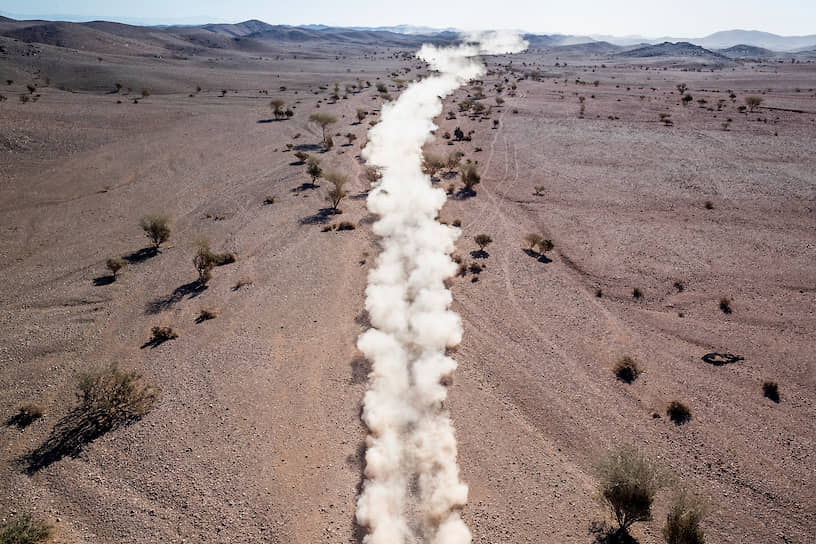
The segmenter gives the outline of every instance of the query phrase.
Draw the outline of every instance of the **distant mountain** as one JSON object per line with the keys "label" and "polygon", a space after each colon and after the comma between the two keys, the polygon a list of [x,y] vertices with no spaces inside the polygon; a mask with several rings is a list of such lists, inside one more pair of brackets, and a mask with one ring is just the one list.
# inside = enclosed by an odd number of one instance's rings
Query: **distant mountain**
{"label": "distant mountain", "polygon": [[445,33],[457,33],[462,32],[458,29],[454,28],[450,28],[441,29],[424,26],[404,25],[397,25],[393,26],[367,27],[347,27],[354,30],[371,31],[379,31],[411,35],[433,35]]}
{"label": "distant mountain", "polygon": [[732,59],[763,59],[774,58],[778,54],[768,49],[744,44],[740,44],[724,49],[720,49],[715,51]]}
{"label": "distant mountain", "polygon": [[802,48],[816,48],[816,35],[798,36],[783,36],[755,30],[731,30],[718,32],[703,38],[688,40],[705,48],[723,49],[742,44],[769,49],[773,51],[791,51]]}
{"label": "distant mountain", "polygon": [[649,45],[621,52],[616,55],[626,57],[646,58],[653,57],[677,57],[705,59],[713,61],[731,61],[728,57],[688,42],[680,42],[676,43],[665,42],[655,45]]}
{"label": "distant mountain", "polygon": [[548,48],[549,53],[557,53],[565,55],[575,55],[579,56],[592,55],[607,55],[619,52],[623,49],[623,46],[615,45],[605,41],[594,41],[588,42],[564,45],[560,45]]}

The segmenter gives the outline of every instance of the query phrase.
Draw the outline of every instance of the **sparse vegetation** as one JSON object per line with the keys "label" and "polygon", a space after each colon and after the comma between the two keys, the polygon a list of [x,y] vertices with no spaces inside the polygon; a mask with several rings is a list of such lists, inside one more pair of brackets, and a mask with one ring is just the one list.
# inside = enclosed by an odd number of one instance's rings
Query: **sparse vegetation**
{"label": "sparse vegetation", "polygon": [[43,521],[35,519],[29,514],[23,514],[14,518],[5,525],[0,533],[0,544],[37,544],[46,541],[52,533],[52,527]]}
{"label": "sparse vegetation", "polygon": [[433,178],[439,170],[445,167],[446,163],[446,159],[441,155],[429,152],[425,152],[423,155],[423,170]]}
{"label": "sparse vegetation", "polygon": [[524,241],[530,251],[534,251],[536,247],[542,242],[543,242],[544,238],[542,235],[535,233],[529,233],[524,236]]}
{"label": "sparse vegetation", "polygon": [[169,219],[163,215],[146,215],[140,221],[140,226],[153,245],[154,249],[158,250],[161,244],[167,241],[170,236]]}
{"label": "sparse vegetation", "polygon": [[763,395],[767,398],[771,400],[776,403],[780,403],[780,395],[778,386],[777,382],[769,380],[765,380],[762,384]]}
{"label": "sparse vegetation", "polygon": [[196,317],[196,322],[200,323],[204,321],[210,320],[216,318],[218,314],[216,310],[204,308],[200,312],[197,318]]}
{"label": "sparse vegetation", "polygon": [[273,98],[270,102],[270,106],[273,110],[273,114],[275,119],[279,119],[286,118],[286,112],[283,107],[286,105],[286,101],[281,98]]}
{"label": "sparse vegetation", "polygon": [[484,253],[487,246],[492,243],[492,239],[489,235],[485,234],[479,234],[474,237],[474,240],[479,247],[481,252]]}
{"label": "sparse vegetation", "polygon": [[323,176],[323,171],[320,165],[320,159],[317,157],[309,155],[306,160],[307,168],[307,172],[311,178],[311,184],[314,188],[317,186],[316,182],[319,178]]}
{"label": "sparse vegetation", "polygon": [[707,507],[701,498],[683,489],[674,494],[666,519],[666,522],[662,530],[662,534],[667,544],[705,544],[704,531],[698,526],[707,513]]}
{"label": "sparse vegetation", "polygon": [[691,412],[687,405],[679,401],[675,400],[669,403],[666,410],[668,417],[677,425],[683,425],[691,419]]}
{"label": "sparse vegetation", "polygon": [[637,379],[641,372],[640,368],[632,358],[628,356],[625,356],[616,362],[613,368],[613,371],[618,380],[631,384]]}
{"label": "sparse vegetation", "polygon": [[598,496],[610,509],[618,523],[621,531],[626,531],[635,522],[650,520],[652,503],[657,492],[665,485],[666,477],[663,472],[654,461],[631,446],[621,446],[610,450],[596,463],[595,472],[598,479]]}
{"label": "sparse vegetation", "polygon": [[151,337],[147,344],[149,345],[156,346],[169,340],[178,338],[178,334],[170,326],[154,326],[151,330]]}
{"label": "sparse vegetation", "polygon": [[544,189],[545,191],[545,186],[537,185],[538,186],[534,186],[534,195],[537,196],[542,196]]}
{"label": "sparse vegetation", "polygon": [[7,424],[15,426],[21,429],[25,428],[44,415],[44,410],[40,405],[33,403],[26,403],[19,407],[18,412],[7,421]]}
{"label": "sparse vegetation", "polygon": [[719,301],[719,307],[722,312],[726,314],[731,314],[733,310],[732,311],[731,304],[731,300],[726,297],[722,297]]}
{"label": "sparse vegetation", "polygon": [[712,210],[714,207],[713,202],[709,200],[706,200],[704,203],[704,208],[708,210]]}
{"label": "sparse vegetation", "polygon": [[636,287],[632,289],[632,297],[637,300],[639,300],[643,298],[643,293],[641,289]]}
{"label": "sparse vegetation", "polygon": [[248,286],[254,284],[254,280],[253,279],[248,277],[244,277],[244,278],[239,279],[233,287],[233,291],[237,291],[246,286]]}

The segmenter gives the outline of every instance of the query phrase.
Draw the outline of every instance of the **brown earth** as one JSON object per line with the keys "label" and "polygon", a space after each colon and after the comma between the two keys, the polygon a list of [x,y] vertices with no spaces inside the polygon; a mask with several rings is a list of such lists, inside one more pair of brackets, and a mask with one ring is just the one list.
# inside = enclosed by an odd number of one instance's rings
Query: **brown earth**
{"label": "brown earth", "polygon": [[[306,47],[309,58],[257,58],[239,50],[219,64],[205,58],[163,59],[120,53],[113,58],[5,39],[0,109],[0,323],[0,418],[7,420],[26,401],[43,405],[46,415],[26,428],[0,426],[0,519],[28,511],[55,524],[57,542],[358,542],[364,533],[352,523],[366,432],[358,417],[368,368],[354,344],[367,325],[362,294],[378,249],[367,210],[360,147],[382,101],[372,87],[331,102],[332,84],[386,81],[423,72],[418,63],[386,49]],[[443,172],[435,184],[457,186],[439,219],[463,222],[457,254],[487,269],[451,280],[455,309],[464,318],[465,332],[448,404],[457,430],[463,478],[471,488],[464,516],[478,543],[595,543],[590,524],[610,520],[594,496],[593,460],[611,445],[634,442],[675,472],[679,481],[707,496],[713,509],[703,525],[711,542],[809,543],[816,528],[814,335],[816,331],[816,147],[816,68],[811,64],[741,64],[712,71],[688,70],[693,60],[586,58],[564,62],[544,53],[491,58],[483,102],[494,105],[495,83],[505,80],[504,103],[482,119],[457,112],[471,85],[447,100],[432,147],[442,153],[457,149],[479,164],[482,180],[474,197],[459,193],[460,180]],[[25,457],[53,435],[76,402],[76,374],[112,363],[138,371],[162,389],[161,401],[145,418],[86,443],[80,452],[32,469]],[[286,143],[317,153],[326,167],[346,170],[354,178],[341,216],[323,216],[325,186],[313,189]],[[206,289],[194,289],[193,240],[203,237],[239,259],[216,270]],[[135,253],[149,245],[137,225],[141,215],[159,212],[171,216],[171,239],[156,256],[141,259]],[[318,104],[341,119],[329,132],[358,136],[354,144],[319,153],[320,130],[307,120]],[[640,543],[659,543],[669,493],[662,493],[655,504],[655,521],[635,525],[633,534]],[[633,357],[645,372],[631,386],[616,380],[610,368],[624,354]],[[522,237],[538,231],[556,245],[544,260],[523,250]],[[270,121],[269,97],[282,96],[295,108],[292,120]],[[665,406],[674,399],[688,404],[693,418],[679,427],[666,418]],[[144,345],[154,325],[171,325],[180,337],[153,348]],[[114,283],[106,280],[105,259],[130,254],[132,262]],[[700,359],[711,351],[744,357],[733,365],[713,366]],[[486,259],[471,256],[479,232],[493,237]],[[762,397],[763,379],[779,382],[781,403]],[[456,126],[475,131],[472,141],[445,144]],[[750,93],[765,99],[753,114],[736,111]],[[65,91],[46,85],[47,66],[58,67]],[[675,85],[685,81],[695,101],[682,106]],[[133,92],[105,93],[125,73]],[[356,230],[323,232],[323,224],[352,221]],[[508,85],[535,68],[542,81],[519,80],[513,97]],[[17,100],[29,82],[39,85],[28,104]],[[217,309],[216,319],[196,323],[201,308]],[[79,67],[109,62],[106,77]],[[353,124],[358,106],[372,112],[363,124]],[[720,311],[719,298],[731,298],[732,314]]]}

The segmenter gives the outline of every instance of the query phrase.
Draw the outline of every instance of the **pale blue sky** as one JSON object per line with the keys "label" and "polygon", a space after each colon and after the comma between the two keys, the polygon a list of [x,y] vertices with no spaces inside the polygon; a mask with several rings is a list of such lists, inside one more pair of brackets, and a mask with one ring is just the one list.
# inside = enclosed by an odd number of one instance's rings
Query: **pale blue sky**
{"label": "pale blue sky", "polygon": [[785,35],[816,34],[816,0],[776,0],[772,2],[759,0],[636,0],[632,1],[620,0],[480,0],[458,1],[434,0],[239,0],[225,1],[203,0],[140,0],[136,2],[109,0],[0,0],[0,14],[48,17],[60,16],[74,20],[97,18],[147,24],[174,23],[233,22],[254,18],[273,24],[324,24],[336,26],[384,26],[407,24],[468,29],[509,28],[545,33],[639,35],[648,36],[701,37],[718,30],[739,29],[759,30]]}

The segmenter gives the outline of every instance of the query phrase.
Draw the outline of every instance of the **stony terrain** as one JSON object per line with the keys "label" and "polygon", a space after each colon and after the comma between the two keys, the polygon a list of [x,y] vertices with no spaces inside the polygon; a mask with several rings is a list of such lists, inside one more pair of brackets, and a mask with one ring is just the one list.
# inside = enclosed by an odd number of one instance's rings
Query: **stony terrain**
{"label": "stony terrain", "polygon": [[[396,99],[400,80],[426,72],[407,47],[270,41],[261,54],[234,46],[156,58],[152,43],[125,51],[70,48],[3,37],[0,46],[0,173],[0,408],[6,421],[27,401],[42,405],[46,415],[26,427],[0,426],[0,521],[24,511],[54,523],[57,543],[155,542],[360,542],[364,533],[353,521],[366,435],[358,415],[369,366],[354,346],[367,325],[362,293],[379,249],[364,202],[368,183],[359,151],[383,101],[374,87],[385,82]],[[458,432],[460,465],[471,496],[463,514],[478,543],[595,543],[591,526],[610,518],[594,497],[593,461],[609,446],[630,441],[656,457],[686,485],[706,495],[713,508],[704,525],[711,542],[807,543],[816,529],[814,314],[816,307],[816,67],[813,63],[723,61],[719,67],[696,55],[635,58],[594,47],[490,58],[479,101],[492,108],[482,116],[461,113],[458,104],[480,93],[472,84],[448,98],[429,151],[459,150],[478,166],[483,181],[467,196],[457,173],[443,170],[433,182],[453,192],[439,219],[462,224],[457,257],[486,267],[451,279],[455,310],[464,317],[465,338],[454,354],[459,364],[447,404]],[[161,389],[161,400],[143,419],[104,434],[71,454],[34,468],[26,456],[59,431],[76,404],[77,374],[113,363],[136,370]],[[326,182],[314,189],[295,149],[306,150],[353,177],[341,216],[324,216]],[[216,268],[205,290],[195,286],[194,241],[203,238],[217,251],[235,252],[238,262]],[[171,217],[171,239],[153,256],[137,223],[150,212]],[[654,521],[635,525],[633,534],[642,544],[659,542],[668,496],[658,496]],[[334,149],[320,151],[321,129],[308,121],[314,111],[336,114]],[[611,367],[627,354],[645,371],[632,385],[616,380]],[[523,236],[535,231],[554,242],[544,259],[523,250]],[[664,413],[672,399],[689,405],[692,420],[677,426]],[[179,337],[154,347],[146,345],[154,325],[171,326]],[[291,119],[275,121],[268,102],[280,96],[294,109]],[[125,255],[131,263],[112,283],[104,260]],[[719,367],[701,360],[708,353],[733,353],[742,359]],[[761,385],[766,378],[779,383],[780,403],[763,398]],[[494,239],[481,256],[472,237],[482,232]],[[473,132],[470,142],[444,138],[458,127]],[[751,94],[764,98],[754,112],[738,109]],[[339,220],[352,222],[355,230],[323,230]],[[196,322],[202,308],[217,310],[216,319]],[[679,84],[685,83],[694,100],[682,103]],[[359,79],[373,84],[344,92]],[[358,107],[370,114],[357,124]],[[718,306],[728,297],[731,314]]]}

